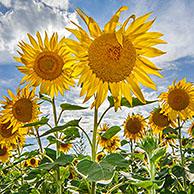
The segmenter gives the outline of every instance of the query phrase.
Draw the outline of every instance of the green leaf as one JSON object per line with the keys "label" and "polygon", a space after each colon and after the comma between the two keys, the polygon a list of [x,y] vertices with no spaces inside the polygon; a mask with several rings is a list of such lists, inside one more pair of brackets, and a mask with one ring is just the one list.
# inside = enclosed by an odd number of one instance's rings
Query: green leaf
{"label": "green leaf", "polygon": [[56,163],[45,163],[38,166],[38,168],[42,170],[49,170],[53,169],[56,165]]}
{"label": "green leaf", "polygon": [[129,162],[121,155],[116,153],[111,153],[113,154],[108,155],[104,158],[103,159],[101,162],[103,164],[108,164],[114,167],[127,168],[129,166]]}
{"label": "green leaf", "polygon": [[39,93],[39,98],[45,101],[47,101],[51,103],[52,103],[52,99],[50,97],[43,94]]}
{"label": "green leaf", "polygon": [[147,188],[152,186],[153,184],[153,182],[149,180],[139,181],[137,178],[137,181],[133,183],[130,183],[138,187],[144,188],[147,189]]}
{"label": "green leaf", "polygon": [[157,100],[151,101],[147,101],[147,99],[145,104],[143,103],[137,98],[132,97],[132,107],[131,105],[125,97],[124,96],[121,100],[121,106],[124,106],[129,108],[133,107],[140,106],[147,104],[151,104],[152,103],[157,102]]}
{"label": "green leaf", "polygon": [[150,161],[156,163],[154,164],[158,163],[159,160],[165,155],[166,151],[166,149],[162,147],[160,148],[156,148],[158,149],[154,150],[153,155],[150,160],[152,160]]}
{"label": "green leaf", "polygon": [[[132,97],[132,106],[125,97],[122,97],[121,102],[121,106],[124,106],[129,108],[137,106],[141,106],[143,105],[150,104],[156,102],[157,102],[157,100],[151,101],[146,101],[146,102],[145,104],[143,103],[137,98]],[[113,107],[114,105],[114,98],[112,96],[108,96],[108,100],[110,104],[110,107]]]}
{"label": "green leaf", "polygon": [[29,174],[26,174],[28,175],[23,178],[26,180],[31,180],[37,177],[38,174],[40,174],[40,170],[38,169],[34,169],[32,170],[31,170]]}
{"label": "green leaf", "polygon": [[61,166],[65,166],[67,164],[72,162],[74,158],[73,156],[64,154],[61,154],[59,158],[56,158],[58,159],[54,162],[57,164]]}
{"label": "green leaf", "polygon": [[45,117],[42,117],[39,121],[31,123],[26,124],[22,127],[29,127],[36,126],[40,126],[44,125],[48,123],[49,118]]}
{"label": "green leaf", "polygon": [[53,159],[55,162],[56,156],[56,151],[50,148],[45,148],[46,155]]}
{"label": "green leaf", "polygon": [[55,137],[51,135],[47,137],[47,141],[48,140],[50,144],[55,144],[57,141],[56,137]]}
{"label": "green leaf", "polygon": [[194,163],[191,163],[188,167],[190,172],[193,173],[194,173]]}
{"label": "green leaf", "polygon": [[126,161],[124,157],[119,154],[114,153],[107,156],[99,163],[94,162],[87,159],[85,159],[78,163],[77,168],[80,173],[84,175],[91,181],[96,181],[109,180],[113,177],[115,168],[118,167],[122,168],[123,167],[128,167],[128,161]]}
{"label": "green leaf", "polygon": [[105,133],[101,135],[103,138],[110,139],[111,138],[121,130],[122,129],[118,126],[113,126],[109,128]]}
{"label": "green leaf", "polygon": [[79,126],[79,123],[81,119],[77,120],[72,120],[65,124],[64,125],[55,127],[47,131],[40,136],[41,137],[46,136],[46,135],[60,131],[62,131],[67,128],[70,127],[75,126]]}
{"label": "green leaf", "polygon": [[185,173],[183,168],[181,166],[175,165],[172,169],[172,173],[177,177],[181,177],[182,176],[183,177]]}
{"label": "green leaf", "polygon": [[68,138],[73,139],[74,139],[78,137],[80,137],[79,129],[75,126],[71,126],[73,127],[68,127],[63,133],[65,134],[67,139],[70,139]]}
{"label": "green leaf", "polygon": [[121,146],[123,146],[129,143],[128,141],[124,139],[124,140],[121,141]]}
{"label": "green leaf", "polygon": [[64,103],[60,105],[60,106],[63,111],[66,110],[81,110],[86,109],[89,107],[84,107],[76,105],[68,104],[69,103]]}
{"label": "green leaf", "polygon": [[99,164],[95,162],[88,160],[82,160],[82,161],[78,163],[77,168],[80,173],[86,176],[87,176],[88,180],[93,181],[108,180],[110,180],[112,178],[113,174],[114,173],[113,168],[109,167],[110,168],[105,167],[99,163]]}

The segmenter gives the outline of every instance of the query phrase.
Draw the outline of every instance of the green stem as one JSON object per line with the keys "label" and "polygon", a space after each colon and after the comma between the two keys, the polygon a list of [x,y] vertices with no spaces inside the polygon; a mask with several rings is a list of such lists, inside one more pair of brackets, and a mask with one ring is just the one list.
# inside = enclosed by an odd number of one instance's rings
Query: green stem
{"label": "green stem", "polygon": [[37,141],[40,149],[40,152],[43,153],[43,149],[42,144],[39,133],[38,129],[35,125],[34,129],[35,127]]}
{"label": "green stem", "polygon": [[[60,182],[60,167],[58,166],[56,170],[57,173],[56,176],[57,183],[59,188],[58,189],[58,194],[62,194],[62,186]],[[53,97],[52,102],[53,114],[55,127],[57,127],[58,120],[57,119],[57,114],[55,102],[54,98]],[[56,157],[58,158],[60,155],[59,147],[60,145],[58,141],[56,143]],[[58,132],[57,133],[56,131],[55,136],[58,140]]]}
{"label": "green stem", "polygon": [[[19,158],[21,157],[21,152],[19,144],[19,143],[17,140],[18,145],[17,146],[17,150]],[[23,168],[22,163],[20,163],[20,169],[21,175],[24,175],[23,174]],[[21,180],[22,186],[24,184],[24,180],[23,176],[22,176],[21,176]]]}
{"label": "green stem", "polygon": [[[184,170],[184,156],[182,148],[182,142],[181,131],[182,125],[181,127],[179,116],[178,119],[178,135],[179,143],[179,147],[181,158],[181,165]],[[184,171],[183,180],[183,186],[185,192],[186,190],[186,180],[185,173]]]}
{"label": "green stem", "polygon": [[57,123],[58,124],[62,115],[63,111],[62,109],[61,111],[58,118]]}
{"label": "green stem", "polygon": [[[95,163],[96,159],[96,153],[97,149],[96,138],[97,134],[98,120],[98,110],[99,109],[95,108],[94,113],[94,127],[93,131],[92,146],[92,161],[94,161]],[[94,182],[92,182],[91,194],[96,194],[96,183]]]}
{"label": "green stem", "polygon": [[129,183],[131,182],[122,182],[114,186],[108,191],[107,192],[106,194],[110,194],[115,190],[119,188],[121,186]]}
{"label": "green stem", "polygon": [[[149,167],[150,180],[153,181],[155,180],[155,173],[156,173],[154,161],[153,163],[150,159],[151,158],[150,154],[147,154],[148,161]],[[152,186],[149,191],[150,194],[156,194],[156,191],[154,187]]]}
{"label": "green stem", "polygon": [[79,126],[79,128],[85,135],[91,147],[91,150],[93,146],[91,141],[88,135],[83,128]]}
{"label": "green stem", "polygon": [[112,107],[110,105],[104,112],[101,116],[97,124],[97,128],[99,126],[102,120],[105,115]]}

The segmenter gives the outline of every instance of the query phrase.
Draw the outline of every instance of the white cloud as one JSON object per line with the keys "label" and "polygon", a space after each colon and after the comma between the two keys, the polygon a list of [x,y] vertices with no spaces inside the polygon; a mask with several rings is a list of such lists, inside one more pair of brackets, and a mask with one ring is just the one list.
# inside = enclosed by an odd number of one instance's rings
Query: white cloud
{"label": "white cloud", "polygon": [[1,63],[13,63],[12,56],[16,54],[17,45],[18,41],[23,40],[27,40],[27,33],[32,33],[30,34],[35,35],[36,31],[40,31],[42,35],[45,30],[51,35],[54,32],[58,32],[60,36],[68,36],[71,34],[65,30],[64,26],[72,26],[70,19],[78,23],[75,12],[70,13],[67,11],[68,7],[68,0],[57,0],[53,1],[49,0],[30,0],[26,1],[22,0],[0,0],[0,2],[3,6],[7,7],[8,11],[4,14],[0,12],[0,53]]}

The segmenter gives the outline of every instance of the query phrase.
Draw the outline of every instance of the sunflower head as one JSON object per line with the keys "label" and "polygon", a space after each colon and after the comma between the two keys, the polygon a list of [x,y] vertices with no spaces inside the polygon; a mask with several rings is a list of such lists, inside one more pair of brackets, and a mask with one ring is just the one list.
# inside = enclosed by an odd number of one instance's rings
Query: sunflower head
{"label": "sunflower head", "polygon": [[[39,107],[38,102],[37,104],[38,99],[35,95],[35,89],[31,90],[27,87],[26,88],[20,89],[17,90],[17,94],[15,96],[9,89],[8,92],[10,98],[6,97],[4,97],[4,101],[1,101],[2,104],[4,104],[4,109],[1,110],[1,122],[6,123],[10,123],[10,125],[6,127],[8,128],[12,127],[12,133],[18,130],[19,130],[20,127],[26,123],[28,123],[33,122],[37,120],[39,113],[40,115]],[[26,129],[23,130],[26,131]]]}
{"label": "sunflower head", "polygon": [[135,115],[128,115],[127,119],[124,122],[124,136],[129,139],[131,140],[135,140],[135,141],[143,137],[143,136],[145,132],[146,123],[145,118],[141,115],[137,114]]}
{"label": "sunflower head", "polygon": [[66,153],[72,148],[72,144],[70,143],[61,143],[59,149],[60,151]]}
{"label": "sunflower head", "polygon": [[99,162],[105,157],[105,153],[103,152],[101,152],[97,154],[96,158],[97,162]]}
{"label": "sunflower head", "polygon": [[151,113],[149,119],[149,123],[151,128],[155,134],[162,132],[162,130],[169,126],[171,123],[171,122],[168,118],[167,116],[162,113],[161,112],[161,108],[156,108],[158,109],[154,109]]}
{"label": "sunflower head", "polygon": [[30,166],[34,168],[36,168],[39,164],[40,160],[35,158],[36,157],[33,157],[27,161],[28,166]]}
{"label": "sunflower head", "polygon": [[4,163],[8,161],[9,159],[10,154],[10,150],[8,146],[0,144],[0,162],[3,162]]}
{"label": "sunflower head", "polygon": [[103,133],[109,129],[109,126],[106,124],[104,124],[98,131],[98,135],[97,137],[99,145],[108,152],[110,152],[111,153],[116,151],[121,145],[120,141],[121,141],[119,137],[116,135],[115,135],[109,139],[107,139],[101,136]]}
{"label": "sunflower head", "polygon": [[194,123],[193,121],[188,130],[188,135],[189,133],[190,137],[194,138]]}
{"label": "sunflower head", "polygon": [[29,44],[23,41],[20,42],[19,45],[23,53],[19,52],[20,57],[15,57],[16,61],[24,64],[24,66],[18,66],[18,69],[26,75],[22,78],[22,83],[26,82],[32,86],[40,86],[40,91],[51,96],[52,98],[60,92],[63,96],[64,90],[70,89],[68,87],[74,85],[73,76],[74,78],[72,62],[72,57],[67,50],[64,44],[64,38],[58,41],[58,34],[54,32],[52,36],[49,40],[47,33],[45,31],[45,38],[43,43],[42,37],[38,31],[36,35],[38,40],[35,40],[29,33],[28,36],[31,44]]}
{"label": "sunflower head", "polygon": [[175,121],[177,118],[178,117],[182,120],[186,120],[187,118],[191,119],[194,114],[194,86],[192,83],[188,82],[187,83],[185,78],[177,83],[174,82],[172,86],[169,86],[168,92],[166,92],[162,93],[159,97],[159,101],[161,102],[161,106],[163,114],[168,116],[170,120]]}
{"label": "sunflower head", "polygon": [[80,96],[86,95],[84,102],[88,100],[93,96],[96,96],[92,106],[98,108],[106,98],[109,89],[114,99],[114,103],[116,111],[120,107],[121,97],[124,96],[132,104],[132,92],[143,102],[146,102],[140,89],[139,82],[149,88],[156,89],[156,86],[149,76],[150,73],[161,77],[159,70],[148,58],[159,56],[164,54],[164,52],[153,47],[154,45],[167,43],[159,38],[163,35],[158,32],[148,32],[155,20],[148,20],[150,13],[144,15],[136,18],[135,15],[129,16],[119,27],[119,19],[121,12],[122,12],[128,9],[125,5],[119,9],[105,25],[102,30],[93,18],[89,17],[81,10],[77,8],[77,12],[86,24],[89,30],[89,34],[81,27],[76,24],[77,29],[67,29],[75,35],[78,41],[70,39],[65,40],[66,44],[69,48],[70,52],[75,55],[76,71],[81,75],[79,81],[82,86]]}
{"label": "sunflower head", "polygon": [[19,129],[14,132],[13,133],[14,129],[13,131],[13,126],[9,126],[11,125],[11,122],[9,121],[6,123],[1,123],[0,121],[0,141],[2,145],[12,146],[12,148],[14,148],[19,144],[21,146],[23,146],[25,141],[25,135],[27,134],[27,130],[23,129]]}

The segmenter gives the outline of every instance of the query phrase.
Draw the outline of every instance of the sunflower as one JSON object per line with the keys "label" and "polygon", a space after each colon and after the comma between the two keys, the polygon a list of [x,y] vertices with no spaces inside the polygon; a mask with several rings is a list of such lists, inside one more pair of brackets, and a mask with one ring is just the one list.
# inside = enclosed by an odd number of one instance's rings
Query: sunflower
{"label": "sunflower", "polygon": [[114,152],[121,146],[120,139],[117,135],[115,135],[109,139],[107,139],[101,136],[103,133],[109,129],[109,126],[106,124],[104,124],[98,131],[98,137],[97,135],[98,143],[99,145],[108,152],[112,152],[110,153]]}
{"label": "sunflower", "polygon": [[162,112],[161,114],[161,108],[156,108],[158,109],[154,109],[151,113],[149,119],[150,128],[153,130],[153,133],[157,134],[161,132],[172,123],[168,118],[169,117],[165,116]]}
{"label": "sunflower", "polygon": [[3,106],[3,110],[1,110],[1,122],[4,123],[8,123],[9,121],[10,125],[6,127],[9,128],[12,126],[12,133],[13,133],[18,130],[26,123],[30,123],[36,121],[40,113],[39,109],[39,105],[37,103],[38,98],[35,95],[35,89],[30,90],[27,86],[26,88],[20,89],[17,90],[17,94],[15,96],[9,89],[8,92],[10,98],[6,97],[5,95],[4,99],[5,100],[0,102],[5,106]]}
{"label": "sunflower", "polygon": [[27,162],[28,166],[30,166],[34,168],[36,168],[39,164],[40,160],[37,159],[33,157],[34,158],[29,159]]}
{"label": "sunflower", "polygon": [[62,38],[58,43],[58,34],[54,32],[52,36],[49,41],[47,33],[45,31],[45,35],[44,44],[39,31],[36,35],[38,42],[29,34],[28,35],[31,45],[24,42],[23,41],[19,43],[19,47],[22,49],[23,53],[19,52],[20,57],[15,57],[16,61],[23,63],[26,66],[18,66],[18,68],[22,73],[27,74],[23,78],[21,82],[23,83],[25,82],[30,83],[31,86],[36,86],[40,85],[40,92],[50,95],[52,98],[60,92],[63,96],[64,90],[69,89],[69,86],[73,86],[74,84],[72,68],[72,57],[67,50],[63,42],[65,38]]}
{"label": "sunflower", "polygon": [[124,122],[124,136],[131,140],[135,140],[135,141],[143,137],[143,136],[145,132],[146,123],[145,118],[141,115],[138,114],[134,115],[131,116],[129,114],[127,118]]}
{"label": "sunflower", "polygon": [[97,154],[96,158],[97,162],[99,162],[105,157],[105,153],[103,152],[101,152]]}
{"label": "sunflower", "polygon": [[8,147],[4,145],[1,145],[0,143],[0,162],[3,162],[4,163],[8,161],[10,155],[10,151]]}
{"label": "sunflower", "polygon": [[60,151],[66,153],[72,148],[72,144],[70,143],[61,143],[59,149]]}
{"label": "sunflower", "polygon": [[192,123],[188,130],[188,134],[193,138],[194,138],[194,122],[192,122]]}
{"label": "sunflower", "polygon": [[[155,20],[146,21],[152,13],[149,13],[137,18],[133,15],[127,18],[118,30],[117,29],[119,18],[122,11],[127,10],[127,6],[122,6],[112,17],[109,22],[105,24],[104,29],[101,30],[100,28],[93,18],[89,17],[81,10],[77,8],[77,12],[86,24],[90,34],[89,34],[76,24],[77,29],[66,29],[74,34],[79,41],[68,39],[65,40],[66,44],[71,52],[76,56],[76,71],[81,74],[79,82],[82,85],[81,96],[86,95],[84,102],[88,101],[94,94],[95,99],[91,106],[97,108],[102,104],[106,97],[109,89],[114,99],[115,109],[117,110],[120,105],[122,94],[132,104],[132,96],[131,91],[136,95],[138,99],[145,103],[144,97],[140,89],[139,83],[140,83],[149,88],[156,89],[156,85],[151,79],[148,74],[153,74],[162,77],[159,71],[160,69],[155,66],[147,57],[154,57],[162,55],[166,53],[153,47],[154,45],[167,43],[159,38],[164,34],[157,32],[148,32]],[[133,21],[127,28],[127,25],[131,18]]]}
{"label": "sunflower", "polygon": [[11,131],[13,131],[13,127],[9,125],[12,123],[9,121],[6,123],[1,123],[0,121],[0,141],[2,145],[5,145],[10,146],[10,145],[14,148],[19,144],[21,146],[23,146],[25,142],[25,135],[27,134],[28,130],[24,128],[25,129],[19,129],[14,132]]}
{"label": "sunflower", "polygon": [[194,114],[194,87],[192,83],[188,82],[187,83],[185,78],[177,83],[173,82],[173,86],[169,86],[168,92],[165,93],[165,92],[160,95],[159,98],[160,103],[161,101],[162,106],[161,106],[163,114],[168,116],[170,120],[175,121],[177,118],[178,117],[182,120],[186,120],[187,118],[191,119]]}

